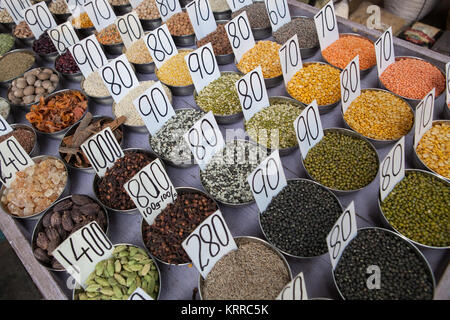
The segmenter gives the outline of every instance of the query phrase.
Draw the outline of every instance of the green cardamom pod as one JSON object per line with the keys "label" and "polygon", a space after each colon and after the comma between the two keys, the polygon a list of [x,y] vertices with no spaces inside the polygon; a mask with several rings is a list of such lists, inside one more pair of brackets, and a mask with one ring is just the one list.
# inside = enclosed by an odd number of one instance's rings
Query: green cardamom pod
{"label": "green cardamom pod", "polygon": [[134,247],[130,247],[129,250],[129,256],[132,257],[138,252],[138,248]]}
{"label": "green cardamom pod", "polygon": [[109,284],[108,280],[105,279],[97,276],[96,278],[95,276],[95,282],[100,285],[103,286],[109,286]]}
{"label": "green cardamom pod", "polygon": [[102,286],[97,284],[92,284],[88,286],[85,290],[87,292],[99,292],[101,290]]}
{"label": "green cardamom pod", "polygon": [[113,276],[115,272],[114,261],[113,259],[108,259],[106,269],[107,267],[107,269],[109,276],[109,277]]}
{"label": "green cardamom pod", "polygon": [[90,298],[98,297],[100,294],[99,292],[86,292],[86,295]]}
{"label": "green cardamom pod", "polygon": [[133,270],[131,270],[130,266],[127,264],[122,266],[124,270],[129,272],[133,272]]}
{"label": "green cardamom pod", "polygon": [[145,264],[140,273],[143,277],[144,276],[150,271],[151,266],[150,264]]}
{"label": "green cardamom pod", "polygon": [[143,269],[143,265],[137,264],[135,265],[130,265],[129,268],[133,271],[139,272]]}
{"label": "green cardamom pod", "polygon": [[122,290],[117,286],[115,285],[112,287],[114,292],[115,297],[119,298],[120,299],[121,299],[123,295],[122,292]]}
{"label": "green cardamom pod", "polygon": [[115,265],[115,273],[120,273],[121,269],[122,269],[122,265],[120,261],[121,260],[115,260],[114,267]]}
{"label": "green cardamom pod", "polygon": [[116,279],[118,283],[122,285],[126,285],[126,280],[119,274],[114,274],[114,278]]}
{"label": "green cardamom pod", "polygon": [[127,257],[124,257],[120,258],[120,261],[122,265],[129,263],[128,262],[128,258]]}
{"label": "green cardamom pod", "polygon": [[109,277],[108,280],[109,285],[113,286],[118,284],[118,283],[115,279],[114,277]]}
{"label": "green cardamom pod", "polygon": [[115,248],[114,250],[113,253],[115,255],[128,248],[127,247],[126,245],[120,245],[116,247]]}
{"label": "green cardamom pod", "polygon": [[126,286],[129,287],[133,284],[135,284],[135,277],[129,277],[128,279],[127,277]]}
{"label": "green cardamom pod", "polygon": [[84,293],[80,293],[78,296],[78,300],[88,300],[88,296]]}
{"label": "green cardamom pod", "polygon": [[137,287],[134,281],[132,284],[128,289],[127,294],[130,295],[137,289]]}
{"label": "green cardamom pod", "polygon": [[121,251],[118,256],[119,258],[120,256],[120,258],[129,256],[129,252],[127,251]]}
{"label": "green cardamom pod", "polygon": [[116,293],[112,290],[114,289],[106,288],[101,289],[100,291],[103,295],[112,296]]}
{"label": "green cardamom pod", "polygon": [[101,276],[103,273],[105,265],[105,260],[98,262],[95,268],[95,272],[97,276]]}

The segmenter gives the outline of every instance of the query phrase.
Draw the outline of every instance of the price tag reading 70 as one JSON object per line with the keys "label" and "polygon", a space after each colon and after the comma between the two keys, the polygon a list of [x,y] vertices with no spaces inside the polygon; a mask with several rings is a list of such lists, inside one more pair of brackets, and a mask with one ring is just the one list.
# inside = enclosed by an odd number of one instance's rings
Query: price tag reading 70
{"label": "price tag reading 70", "polygon": [[111,6],[107,0],[85,0],[84,5],[84,9],[88,15],[90,19],[94,25],[96,30],[99,32],[110,25],[114,23],[117,18]]}
{"label": "price tag reading 70", "polygon": [[297,34],[296,34],[286,42],[279,50],[279,55],[285,84],[286,88],[288,83],[297,72],[303,67],[301,55],[298,40]]}
{"label": "price tag reading 70", "polygon": [[10,187],[11,184],[15,177],[15,174],[19,171],[21,171],[34,164],[33,160],[29,156],[19,143],[14,136],[13,136],[0,143],[0,180],[5,187]]}
{"label": "price tag reading 70", "polygon": [[435,89],[434,87],[416,107],[415,129],[414,144],[414,148],[418,148],[417,147],[422,137],[432,126],[434,109],[435,97]]}
{"label": "price tag reading 70", "polygon": [[334,8],[333,1],[329,1],[314,17],[315,23],[321,51],[325,50],[327,47],[339,39],[339,34],[337,21]]}
{"label": "price tag reading 70", "polygon": [[378,74],[379,78],[389,65],[395,62],[395,57],[393,40],[392,27],[389,27],[381,36],[380,38],[376,40],[375,44],[375,49],[377,64]]}
{"label": "price tag reading 70", "polygon": [[299,116],[294,122],[294,127],[301,154],[304,160],[305,159],[309,150],[313,147],[322,139],[324,135],[321,121],[316,99],[311,104],[306,107]]}
{"label": "price tag reading 70", "polygon": [[208,0],[194,0],[186,5],[186,9],[193,27],[196,36],[199,40],[203,38],[207,35],[216,30],[217,26],[211,7]]}

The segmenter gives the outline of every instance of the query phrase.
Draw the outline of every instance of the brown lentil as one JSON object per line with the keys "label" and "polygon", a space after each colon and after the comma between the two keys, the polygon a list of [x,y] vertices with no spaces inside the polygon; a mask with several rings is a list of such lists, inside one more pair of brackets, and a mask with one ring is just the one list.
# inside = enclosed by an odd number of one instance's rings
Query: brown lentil
{"label": "brown lentil", "polygon": [[67,3],[65,0],[55,0],[50,3],[49,8],[50,12],[54,14],[63,14],[70,13]]}
{"label": "brown lentil", "polygon": [[275,42],[271,41],[258,41],[254,47],[246,52],[238,63],[237,66],[238,70],[244,73],[247,73],[259,66],[261,66],[264,79],[265,78],[271,78],[276,77],[281,75],[282,73],[278,50],[282,47]]}
{"label": "brown lentil", "polygon": [[233,53],[232,48],[225,30],[224,24],[218,24],[217,29],[209,34],[205,37],[198,41],[197,42],[197,47],[200,47],[210,42],[213,48],[215,55],[224,55]]}
{"label": "brown lentil", "polygon": [[298,38],[299,48],[311,48],[319,46],[319,42],[314,21],[312,18],[298,17],[294,18],[290,22],[284,25],[277,30],[273,34],[275,41],[281,45],[285,43],[297,33]]}
{"label": "brown lentil", "polygon": [[149,20],[161,18],[158,10],[156,6],[156,1],[154,0],[143,0],[139,6],[137,6],[135,10],[137,13],[139,18],[143,20]]}
{"label": "brown lentil", "polygon": [[132,44],[128,49],[124,48],[124,54],[125,52],[127,58],[131,63],[140,64],[147,64],[153,62],[153,60],[151,56],[149,51],[146,46],[143,38],[132,43]]}
{"label": "brown lentil", "polygon": [[0,136],[0,143],[4,141],[12,136],[14,136],[25,151],[26,151],[29,155],[32,150],[36,141],[35,140],[35,136],[33,132],[31,130],[22,128],[18,127],[20,128],[13,128],[15,129],[11,132],[5,135]]}
{"label": "brown lentil", "polygon": [[25,20],[21,22],[16,26],[15,26],[12,32],[13,36],[20,39],[30,38],[34,37],[34,36],[30,28],[26,22]]}
{"label": "brown lentil", "polygon": [[179,12],[170,17],[166,22],[168,28],[171,35],[174,36],[178,36],[189,35],[194,34],[194,30],[188,15],[187,12]]}
{"label": "brown lentil", "polygon": [[159,80],[165,84],[172,86],[185,86],[193,84],[192,78],[191,77],[184,57],[194,50],[188,49],[190,50],[179,50],[177,55],[174,56],[164,63],[161,68],[156,70],[156,75]]}

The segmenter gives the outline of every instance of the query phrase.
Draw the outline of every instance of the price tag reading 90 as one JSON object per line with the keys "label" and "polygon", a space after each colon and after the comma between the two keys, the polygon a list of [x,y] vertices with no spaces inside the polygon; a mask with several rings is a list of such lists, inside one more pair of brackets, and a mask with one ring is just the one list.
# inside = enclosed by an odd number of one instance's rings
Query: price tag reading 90
{"label": "price tag reading 90", "polygon": [[234,12],[248,5],[250,5],[254,2],[251,0],[227,0],[227,4],[228,4],[232,12]]}
{"label": "price tag reading 90", "polygon": [[66,49],[80,41],[70,21],[66,21],[66,22],[55,27],[47,31],[48,34],[53,43],[60,54],[65,53]]}
{"label": "price tag reading 90", "polygon": [[15,177],[16,172],[21,171],[34,164],[33,160],[29,156],[19,143],[14,136],[13,136],[0,143],[0,179],[1,183],[7,187],[11,187],[10,186]]}
{"label": "price tag reading 90", "polygon": [[375,49],[377,64],[378,74],[379,78],[389,65],[395,62],[395,57],[393,40],[392,27],[389,27],[381,36],[380,38],[375,41]]}
{"label": "price tag reading 90", "polygon": [[173,15],[182,11],[180,4],[178,0],[156,0],[156,6],[160,14],[162,21],[166,21]]}
{"label": "price tag reading 90", "polygon": [[237,16],[225,25],[226,32],[234,53],[236,61],[240,61],[244,53],[254,47],[255,42],[246,11],[244,11],[239,15]]}
{"label": "price tag reading 90", "polygon": [[344,115],[350,105],[361,93],[360,69],[359,64],[359,55],[357,55],[346,67],[340,74],[341,96],[342,108]]}
{"label": "price tag reading 90", "polygon": [[74,59],[81,71],[84,77],[86,78],[94,71],[101,67],[107,63],[107,59],[95,35],[92,35],[69,47],[69,49]]}
{"label": "price tag reading 90", "polygon": [[234,250],[238,250],[236,244],[230,232],[220,211],[218,210],[207,218],[182,242],[182,246],[204,279],[208,274],[215,264],[218,261],[225,255]]}
{"label": "price tag reading 90", "polygon": [[380,165],[380,196],[382,202],[392,190],[398,182],[399,182],[404,178],[405,174],[405,137],[402,137],[389,152],[383,161]]}
{"label": "price tag reading 90", "polygon": [[306,287],[304,276],[302,272],[300,272],[295,278],[286,285],[277,297],[276,300],[308,300],[307,292]]}
{"label": "price tag reading 90", "polygon": [[243,111],[244,116],[247,121],[251,119],[253,115],[270,105],[261,67],[260,66],[248,73],[240,79],[235,84],[238,94]]}
{"label": "price tag reading 90", "polygon": [[294,127],[301,154],[304,160],[305,159],[309,150],[317,144],[324,136],[323,129],[317,104],[315,99],[311,104],[306,107],[299,116],[294,122]]}
{"label": "price tag reading 90", "polygon": [[303,67],[301,55],[298,40],[297,34],[296,34],[286,42],[279,50],[279,54],[283,75],[284,80],[286,87],[288,83],[297,72]]}
{"label": "price tag reading 90", "polygon": [[157,68],[159,68],[168,60],[172,57],[178,54],[175,44],[166,24],[163,24],[162,26],[150,32],[147,36],[145,42],[148,49]]}
{"label": "price tag reading 90", "polygon": [[56,27],[57,25],[45,2],[40,2],[24,10],[23,14],[25,20],[30,28],[36,39],[47,30]]}
{"label": "price tag reading 90", "polygon": [[321,51],[325,50],[331,44],[339,39],[339,34],[337,21],[334,8],[333,1],[329,1],[314,17],[315,24],[320,45]]}
{"label": "price tag reading 90", "polygon": [[94,25],[95,29],[99,32],[103,29],[110,25],[114,23],[117,18],[111,6],[107,0],[85,0],[83,7],[90,19]]}
{"label": "price tag reading 90", "polygon": [[115,23],[126,48],[129,48],[134,41],[141,39],[144,35],[144,31],[138,16],[136,12],[132,12],[122,16],[118,17]]}
{"label": "price tag reading 90", "polygon": [[214,53],[211,43],[207,43],[207,44],[197,49],[184,57],[187,65],[195,87],[196,91],[199,92],[211,82],[219,78],[220,76],[220,72]]}
{"label": "price tag reading 90", "polygon": [[217,26],[211,7],[208,0],[194,0],[186,5],[186,10],[188,14],[194,30],[196,36],[198,40],[202,39],[207,35],[216,30]]}
{"label": "price tag reading 90", "polygon": [[9,133],[13,131],[13,129],[5,119],[0,114],[0,136],[2,136]]}
{"label": "price tag reading 90", "polygon": [[6,9],[9,14],[13,19],[16,25],[17,25],[22,21],[24,20],[23,10],[29,7],[33,4],[28,0],[2,0],[2,4]]}
{"label": "price tag reading 90", "polygon": [[288,6],[286,0],[265,0],[266,9],[268,14],[272,29],[272,32],[274,32],[287,23],[291,22],[291,18]]}
{"label": "price tag reading 90", "polygon": [[432,126],[434,109],[435,97],[435,88],[433,88],[417,106],[416,109],[415,127],[414,144],[414,148],[416,149],[424,133],[428,131]]}

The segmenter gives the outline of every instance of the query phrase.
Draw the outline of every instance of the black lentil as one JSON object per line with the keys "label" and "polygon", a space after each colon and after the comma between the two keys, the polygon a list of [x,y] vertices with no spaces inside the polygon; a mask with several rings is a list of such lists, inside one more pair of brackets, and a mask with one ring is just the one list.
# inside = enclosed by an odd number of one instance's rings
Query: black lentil
{"label": "black lentil", "polygon": [[266,28],[271,27],[270,22],[264,2],[256,2],[250,5],[244,7],[232,13],[232,19],[239,15],[243,12],[246,11],[249,22],[252,29],[261,28]]}
{"label": "black lentil", "polygon": [[288,23],[279,28],[279,29],[272,34],[276,42],[282,45],[296,34],[297,34],[299,46],[301,48],[311,48],[315,47],[319,45],[319,41],[318,39],[314,21],[312,18],[298,17],[293,19]]}

